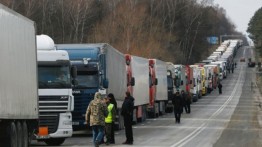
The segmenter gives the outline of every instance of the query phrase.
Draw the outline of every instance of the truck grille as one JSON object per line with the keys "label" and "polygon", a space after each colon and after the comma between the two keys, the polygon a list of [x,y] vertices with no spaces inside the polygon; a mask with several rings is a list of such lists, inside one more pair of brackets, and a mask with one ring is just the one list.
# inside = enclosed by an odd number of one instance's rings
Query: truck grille
{"label": "truck grille", "polygon": [[66,96],[39,96],[39,115],[40,113],[39,120],[40,118],[39,123],[40,127],[48,127],[48,131],[50,135],[50,133],[55,133],[57,130],[59,122],[59,113],[68,111],[69,98]]}
{"label": "truck grille", "polygon": [[74,102],[74,111],[72,112],[73,116],[73,121],[78,121],[86,119],[84,118],[86,117],[82,115],[85,114],[87,108],[90,102],[93,100],[94,94],[93,94],[89,96],[74,96],[75,99],[74,100],[75,104]]}
{"label": "truck grille", "polygon": [[55,133],[57,131],[59,120],[59,113],[40,113],[39,119],[40,118],[39,122],[39,126],[42,127],[48,127],[48,131],[49,135],[51,133]]}
{"label": "truck grille", "polygon": [[39,96],[39,110],[40,114],[42,112],[63,112],[68,111],[69,98],[66,96]]}

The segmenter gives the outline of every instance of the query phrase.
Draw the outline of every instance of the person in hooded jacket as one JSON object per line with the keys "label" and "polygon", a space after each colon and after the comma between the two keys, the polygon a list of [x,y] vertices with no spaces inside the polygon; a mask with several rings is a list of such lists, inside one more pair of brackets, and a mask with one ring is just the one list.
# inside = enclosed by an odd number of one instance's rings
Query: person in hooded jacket
{"label": "person in hooded jacket", "polygon": [[130,92],[126,92],[126,96],[124,101],[122,105],[122,109],[121,114],[124,118],[124,125],[125,127],[126,141],[122,143],[124,144],[127,144],[132,145],[133,143],[133,133],[132,129],[133,115],[134,103],[134,99],[131,95]]}
{"label": "person in hooded jacket", "polygon": [[92,126],[93,136],[93,140],[95,147],[99,147],[99,145],[102,139],[103,139],[104,133],[105,121],[105,117],[108,116],[108,109],[106,104],[103,100],[101,94],[102,93],[96,92],[94,98],[95,99],[91,101],[87,109],[86,114],[85,116],[87,125],[90,124],[91,128]]}

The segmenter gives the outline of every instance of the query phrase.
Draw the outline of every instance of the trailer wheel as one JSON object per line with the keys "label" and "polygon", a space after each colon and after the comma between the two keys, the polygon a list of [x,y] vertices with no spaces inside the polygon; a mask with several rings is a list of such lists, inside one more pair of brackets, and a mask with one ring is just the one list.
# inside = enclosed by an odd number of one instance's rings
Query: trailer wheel
{"label": "trailer wheel", "polygon": [[28,147],[29,145],[28,134],[28,130],[26,122],[24,121],[22,124],[22,147]]}
{"label": "trailer wheel", "polygon": [[8,133],[9,133],[8,136],[9,134],[8,139],[8,146],[13,147],[17,147],[17,131],[16,126],[14,122],[11,122],[10,126],[9,126],[7,134]]}
{"label": "trailer wheel", "polygon": [[50,138],[52,139],[48,139],[44,140],[45,143],[50,146],[59,146],[64,143],[65,139],[66,138]]}
{"label": "trailer wheel", "polygon": [[16,122],[17,136],[17,147],[22,147],[22,141],[23,137],[22,126],[20,121],[18,121]]}

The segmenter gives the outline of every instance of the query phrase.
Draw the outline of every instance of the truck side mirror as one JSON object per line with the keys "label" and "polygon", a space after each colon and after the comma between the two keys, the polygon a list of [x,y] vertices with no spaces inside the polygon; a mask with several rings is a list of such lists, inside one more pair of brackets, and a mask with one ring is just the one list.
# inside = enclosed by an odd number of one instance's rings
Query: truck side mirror
{"label": "truck side mirror", "polygon": [[192,80],[190,80],[190,84],[192,84]]}
{"label": "truck side mirror", "polygon": [[71,76],[74,78],[78,77],[77,76],[77,67],[75,66],[71,66],[71,70],[70,73],[71,71]]}
{"label": "truck side mirror", "polygon": [[155,85],[158,85],[158,79],[156,77],[155,81]]}
{"label": "truck side mirror", "polygon": [[75,85],[73,86],[78,85],[78,81],[76,79],[72,79],[72,84]]}
{"label": "truck side mirror", "polygon": [[181,81],[181,85],[183,85],[183,81]]}
{"label": "truck side mirror", "polygon": [[109,84],[109,83],[108,79],[104,79],[103,82],[103,86],[104,88],[108,88]]}
{"label": "truck side mirror", "polygon": [[135,86],[135,78],[133,76],[131,79],[131,86]]}

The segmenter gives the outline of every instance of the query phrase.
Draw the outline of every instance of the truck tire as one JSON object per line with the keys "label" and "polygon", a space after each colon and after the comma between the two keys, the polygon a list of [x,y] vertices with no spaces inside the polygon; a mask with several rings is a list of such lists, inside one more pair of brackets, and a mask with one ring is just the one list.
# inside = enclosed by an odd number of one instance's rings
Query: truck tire
{"label": "truck tire", "polygon": [[28,132],[28,130],[26,122],[24,121],[22,124],[22,133],[23,131],[22,138],[22,147],[28,147],[29,146],[29,142],[28,137],[29,139],[28,135],[29,137]]}
{"label": "truck tire", "polygon": [[22,147],[22,141],[23,137],[22,126],[20,121],[18,121],[16,122],[17,136],[17,147]]}
{"label": "truck tire", "polygon": [[66,138],[50,138],[52,139],[48,139],[44,140],[45,143],[50,146],[59,146],[64,143],[65,139]]}
{"label": "truck tire", "polygon": [[9,126],[7,134],[8,133],[9,133],[8,136],[9,134],[8,139],[8,147],[17,147],[17,131],[16,126],[14,122],[11,122],[10,126]]}

